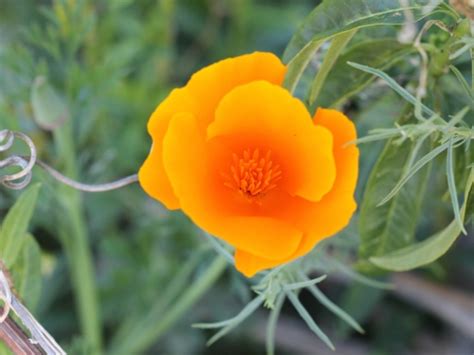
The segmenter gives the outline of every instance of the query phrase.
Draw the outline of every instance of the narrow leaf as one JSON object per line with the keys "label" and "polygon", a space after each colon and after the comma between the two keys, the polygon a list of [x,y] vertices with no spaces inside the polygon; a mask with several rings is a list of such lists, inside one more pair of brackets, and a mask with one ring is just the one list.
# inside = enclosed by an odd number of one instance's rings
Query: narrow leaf
{"label": "narrow leaf", "polygon": [[448,184],[448,189],[450,194],[452,206],[455,218],[456,223],[458,223],[458,226],[463,233],[467,236],[467,232],[464,227],[459,206],[454,174],[453,149],[454,141],[452,137],[448,142],[447,155],[446,168],[446,172]]}
{"label": "narrow leaf", "polygon": [[309,104],[313,105],[320,92],[329,73],[335,64],[338,58],[344,49],[357,31],[356,29],[350,31],[339,34],[333,39],[330,47],[325,55],[324,59],[313,82],[310,93],[309,98]]}
{"label": "narrow leaf", "polygon": [[421,169],[439,155],[445,151],[448,147],[450,143],[445,143],[437,147],[432,150],[425,155],[414,164],[413,164],[408,172],[404,174],[404,175],[387,195],[386,197],[381,200],[378,206],[380,206],[386,203],[395,196],[408,181]]}
{"label": "narrow leaf", "polygon": [[290,284],[284,286],[284,289],[289,291],[292,290],[297,290],[303,288],[309,287],[321,282],[322,281],[326,279],[327,275],[324,275],[317,278],[300,282],[297,282]]}
{"label": "narrow leaf", "polygon": [[354,329],[358,332],[364,334],[364,331],[360,325],[346,312],[329,299],[316,285],[314,285],[308,288],[309,290],[318,301],[334,314],[340,318],[348,324]]}
{"label": "narrow leaf", "polygon": [[415,21],[422,18],[426,15],[421,11],[423,6],[428,4],[430,0],[407,0],[406,5],[401,4],[400,0],[384,0],[381,4],[380,0],[353,0],[349,3],[345,0],[325,0],[309,14],[291,40],[287,47],[283,56],[284,63],[288,63],[288,69],[284,84],[286,88],[293,92],[302,74],[316,50],[326,41],[339,34],[370,26],[402,24],[406,21],[402,13],[406,10],[411,10]]}
{"label": "narrow leaf", "polygon": [[41,268],[41,250],[35,239],[32,235],[28,234],[25,239],[23,247],[19,256],[12,270],[14,283],[19,295],[29,309],[34,310],[40,297],[42,281]]}
{"label": "narrow leaf", "polygon": [[460,71],[454,65],[450,65],[449,67],[450,69],[456,77],[466,95],[471,101],[472,102],[471,107],[474,105],[474,97],[471,88]]}
{"label": "narrow leaf", "polygon": [[[461,233],[461,229],[457,221],[453,220],[446,228],[423,241],[395,251],[386,255],[370,258],[371,262],[382,268],[395,271],[407,271],[430,263],[436,260],[447,252],[451,246]],[[474,168],[471,173],[466,186],[464,204],[461,210],[461,219],[464,221],[466,211],[469,210],[469,206],[473,203],[474,199],[473,189],[474,179]]]}
{"label": "narrow leaf", "polygon": [[[235,317],[230,320],[231,322],[227,324],[227,325],[214,335],[208,340],[207,345],[210,346],[228,333],[240,324],[258,308],[263,302],[263,297],[259,296],[252,301]],[[197,325],[195,327],[205,328],[207,327],[202,327],[202,323],[201,326]]]}
{"label": "narrow leaf", "polygon": [[213,323],[197,323],[192,325],[194,328],[207,329],[219,328],[234,324],[237,324],[241,322],[256,310],[263,302],[263,297],[259,295],[246,305],[238,315],[227,320]]}
{"label": "narrow leaf", "polygon": [[[432,146],[428,142],[420,146],[415,142],[407,141],[400,145],[394,144],[393,140],[389,140],[386,144],[371,172],[367,182],[360,209],[359,230],[361,242],[359,248],[360,261],[358,263],[358,269],[363,272],[370,272],[381,271],[368,262],[368,258],[383,255],[409,245],[413,240],[429,176],[431,164],[412,164],[413,149],[422,154],[426,154]],[[414,119],[412,113],[399,119],[399,123],[403,124]],[[410,179],[405,179],[410,171],[418,171],[418,174]],[[387,202],[381,205],[379,203],[388,193],[390,198]]]}
{"label": "narrow leaf", "polygon": [[324,42],[325,41],[317,41],[308,46],[300,53],[296,56],[289,62],[287,66],[287,70],[283,85],[288,90],[292,93],[294,92],[299,81],[302,75],[314,54],[315,54]]}
{"label": "narrow leaf", "polygon": [[407,101],[416,107],[418,105],[421,107],[422,111],[431,116],[436,116],[436,113],[429,108],[425,105],[419,102],[415,97],[402,87],[393,79],[387,74],[380,70],[363,65],[351,62],[348,62],[349,65],[355,68],[368,73],[375,75],[385,81],[390,88],[391,88]]}
{"label": "narrow leaf", "polygon": [[310,13],[303,22],[291,40],[283,56],[285,63],[293,58],[310,44],[320,40],[330,38],[337,34],[359,28],[382,25],[399,25],[405,23],[404,11],[409,10],[412,12],[415,22],[427,15],[422,12],[423,6],[430,4],[430,0],[408,0],[402,3],[398,0],[351,0],[350,2],[346,0],[325,0]]}
{"label": "narrow leaf", "polygon": [[27,229],[34,210],[40,187],[40,184],[36,184],[29,187],[25,192],[24,191],[10,210],[4,219],[0,233],[0,259],[4,261],[5,266],[9,269],[13,266],[27,237]]}
{"label": "narrow leaf", "polygon": [[391,38],[383,38],[385,39],[367,40],[357,44],[348,49],[343,55],[341,55],[333,66],[313,106],[326,107],[335,107],[353,95],[355,95],[369,85],[375,78],[373,75],[349,66],[346,62],[351,62],[362,63],[368,66],[382,70],[388,69],[401,60],[405,56],[415,51],[414,47],[410,45],[400,43],[396,40]]}
{"label": "narrow leaf", "polygon": [[330,349],[335,350],[335,348],[333,344],[326,334],[322,331],[316,323],[308,312],[301,303],[296,295],[291,291],[286,291],[287,296],[290,301],[293,305],[298,313],[308,326]]}
{"label": "narrow leaf", "polygon": [[266,351],[267,355],[274,355],[275,351],[275,335],[279,316],[283,305],[285,300],[285,295],[281,294],[276,300],[275,307],[271,310],[270,315],[268,321],[266,333]]}

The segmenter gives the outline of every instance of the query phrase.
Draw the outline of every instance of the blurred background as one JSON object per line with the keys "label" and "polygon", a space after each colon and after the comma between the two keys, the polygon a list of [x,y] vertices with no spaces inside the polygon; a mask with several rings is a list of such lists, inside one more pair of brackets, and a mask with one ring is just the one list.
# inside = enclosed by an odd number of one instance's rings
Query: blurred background
{"label": "blurred background", "polygon": [[[280,56],[297,27],[319,1],[209,0],[176,1],[170,0],[66,0],[62,1],[26,0],[0,0],[0,127],[21,131],[34,138],[40,158],[68,175],[87,182],[104,182],[136,172],[146,156],[151,142],[145,128],[150,113],[172,88],[183,85],[195,70],[220,59],[254,51],[270,51]],[[41,249],[41,287],[29,305],[38,319],[71,354],[88,354],[90,344],[82,337],[74,290],[82,278],[71,269],[81,269],[82,257],[73,254],[80,247],[67,240],[89,240],[106,348],[114,355],[122,347],[138,354],[263,354],[265,347],[265,330],[268,312],[261,308],[246,323],[208,349],[205,344],[212,332],[190,328],[191,323],[226,319],[236,314],[252,297],[248,281],[230,267],[176,323],[163,327],[161,314],[174,300],[164,300],[170,287],[176,287],[176,298],[187,290],[214,258],[215,252],[188,219],[179,212],[170,212],[146,196],[139,186],[130,186],[117,191],[97,194],[75,194],[62,187],[38,169],[34,178],[43,184],[30,229]],[[321,327],[335,340],[337,354],[472,354],[474,350],[474,325],[464,316],[473,311],[474,273],[474,241],[471,228],[470,237],[461,238],[441,260],[417,272],[397,275],[390,279],[398,288],[393,291],[370,287],[336,274],[320,285],[325,294],[360,322],[366,331],[365,335],[357,334],[303,291],[301,299]],[[403,102],[387,88],[373,87],[344,103],[344,108],[356,122],[361,136],[373,127],[392,127]],[[290,305],[285,305],[277,328],[276,344],[277,354],[331,354],[330,350],[309,331]],[[56,131],[44,130],[33,118],[31,99],[34,84],[38,77],[45,77],[67,107],[67,123]],[[424,206],[419,234],[427,235],[445,226],[452,218],[449,199],[440,199],[445,183],[434,177]],[[360,186],[357,193],[360,200],[370,170],[383,145],[379,143],[362,147]],[[19,194],[0,188],[0,216],[4,216]],[[403,80],[417,72],[415,65],[407,59],[390,71]],[[341,242],[345,249],[357,249],[357,232],[350,226]],[[365,32],[366,37],[393,36],[395,28]],[[185,265],[191,270],[185,283],[176,282]],[[456,85],[447,79],[452,95],[456,99]],[[134,334],[146,334],[141,341],[134,342]]]}

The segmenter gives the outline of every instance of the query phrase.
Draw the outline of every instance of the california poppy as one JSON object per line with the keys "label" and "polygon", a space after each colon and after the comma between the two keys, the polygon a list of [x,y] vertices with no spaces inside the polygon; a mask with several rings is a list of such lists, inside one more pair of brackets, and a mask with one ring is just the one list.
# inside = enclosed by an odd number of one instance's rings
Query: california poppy
{"label": "california poppy", "polygon": [[149,195],[160,201],[169,209],[182,209],[198,226],[235,247],[236,268],[248,277],[261,270],[277,266],[306,254],[321,240],[334,234],[347,225],[356,208],[353,196],[358,174],[358,150],[355,145],[345,145],[356,138],[356,131],[352,122],[342,113],[334,110],[318,109],[313,119],[303,103],[281,86],[287,68],[271,53],[258,52],[220,61],[195,73],[184,87],[173,91],[156,109],[148,122],[148,130],[153,140],[151,151],[139,172],[140,184]]}

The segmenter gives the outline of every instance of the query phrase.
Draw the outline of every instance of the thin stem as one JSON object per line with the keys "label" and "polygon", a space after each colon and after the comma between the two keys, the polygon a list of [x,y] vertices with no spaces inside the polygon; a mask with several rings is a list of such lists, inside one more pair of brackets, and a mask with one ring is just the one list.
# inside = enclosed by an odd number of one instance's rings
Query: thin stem
{"label": "thin stem", "polygon": [[[5,174],[0,176],[0,184],[11,189],[19,190],[25,188],[31,180],[31,173],[34,166],[37,165],[43,169],[58,181],[65,185],[84,192],[103,192],[118,189],[138,181],[138,175],[134,174],[109,183],[97,184],[87,184],[79,182],[62,174],[44,162],[37,159],[36,147],[33,141],[25,134],[8,130],[0,130],[0,152],[4,152],[10,149],[13,145],[15,138],[19,139],[28,147],[30,154],[26,156],[12,155],[0,161],[0,170],[11,166],[20,167],[20,171],[13,174]],[[56,140],[67,149],[61,153],[74,156],[73,152],[66,153],[71,149],[65,139],[59,133]],[[68,161],[66,164],[71,165]]]}
{"label": "thin stem", "polygon": [[[28,337],[16,323],[12,319],[8,317],[4,322],[0,322],[0,340],[4,342],[15,354],[34,355],[41,355],[42,353],[40,349],[37,345],[31,343]],[[2,307],[0,307],[0,314],[4,311]]]}
{"label": "thin stem", "polygon": [[138,182],[138,175],[134,174],[117,180],[112,182],[100,184],[87,184],[78,182],[72,179],[67,177],[60,173],[56,170],[45,163],[37,159],[36,164],[46,171],[50,175],[58,181],[68,186],[80,191],[87,192],[104,192],[118,189],[131,184]]}

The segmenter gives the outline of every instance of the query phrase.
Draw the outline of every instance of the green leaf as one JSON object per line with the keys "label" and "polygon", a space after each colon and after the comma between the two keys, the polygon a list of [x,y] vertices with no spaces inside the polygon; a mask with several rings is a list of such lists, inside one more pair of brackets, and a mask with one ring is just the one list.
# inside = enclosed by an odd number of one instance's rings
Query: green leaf
{"label": "green leaf", "polygon": [[294,92],[299,81],[311,58],[314,54],[321,46],[326,40],[321,40],[315,42],[303,49],[300,55],[294,58],[288,63],[287,70],[284,81],[283,86],[289,90],[292,94]]}
{"label": "green leaf", "polygon": [[[407,271],[433,262],[446,253],[454,242],[460,235],[462,230],[457,220],[455,218],[446,228],[423,241],[395,251],[383,256],[370,258],[371,262],[382,268],[397,271]],[[474,200],[473,188],[474,180],[474,169],[472,169],[471,174],[466,186],[465,193],[465,201],[461,211],[461,217],[464,221],[469,210]]]}
{"label": "green leaf", "polygon": [[457,192],[454,173],[453,151],[454,141],[452,137],[448,142],[449,144],[447,150],[446,172],[448,184],[448,188],[455,217],[455,221],[457,222],[459,227],[464,234],[467,235],[467,232],[464,227],[458,200]]}
{"label": "green leaf", "polygon": [[35,184],[28,188],[18,199],[14,205],[10,210],[4,219],[0,233],[0,258],[8,269],[12,267],[16,260],[26,239],[28,225],[34,210],[40,187],[40,184]]}
{"label": "green leaf", "polygon": [[[394,144],[392,139],[386,144],[373,169],[368,180],[362,202],[360,212],[359,229],[361,241],[359,249],[359,257],[366,260],[371,257],[383,255],[408,245],[413,241],[416,226],[429,175],[431,164],[426,165],[402,187],[394,197],[382,206],[378,206],[379,202],[396,184],[405,175],[411,164],[411,153],[417,144],[407,141],[400,145]],[[371,264],[363,261],[358,265],[361,271],[369,272],[377,269]],[[420,149],[421,154],[429,150],[431,144],[424,144]]]}
{"label": "green leaf", "polygon": [[410,270],[434,261],[447,252],[447,251],[457,238],[461,232],[457,222],[453,221],[445,229],[429,238],[419,243],[414,244],[383,256],[379,257],[371,257],[369,261],[382,268],[397,271],[403,271]]}
{"label": "green leaf", "polygon": [[382,79],[395,91],[407,101],[411,103],[414,107],[420,106],[421,110],[431,116],[435,116],[436,114],[435,112],[419,101],[411,94],[405,89],[396,82],[395,80],[385,73],[383,71],[353,62],[348,62],[349,65],[364,72],[372,74],[377,76]]}
{"label": "green leaf", "polygon": [[43,129],[51,131],[61,126],[69,117],[69,112],[64,100],[60,96],[47,81],[45,77],[37,77],[33,84],[31,92],[31,101],[35,122]]}
{"label": "green leaf", "polygon": [[430,4],[430,0],[407,0],[404,5],[398,0],[351,0],[350,2],[346,0],[325,0],[309,14],[295,34],[286,49],[283,57],[286,62],[298,55],[305,48],[309,45],[322,39],[327,39],[337,34],[359,28],[381,25],[399,25],[404,23],[405,19],[403,12],[407,10],[411,10],[416,22],[425,16],[422,11],[423,6]]}
{"label": "green leaf", "polygon": [[334,351],[335,347],[327,335],[322,331],[305,308],[301,303],[296,295],[291,291],[285,291],[288,298],[300,316],[306,323],[310,330],[314,332],[328,347]]}
{"label": "green leaf", "polygon": [[474,105],[474,100],[473,93],[470,86],[469,85],[463,75],[459,70],[458,68],[453,65],[448,66],[452,72],[453,72],[462,88],[466,96],[470,99],[471,103],[471,107],[473,107]]}
{"label": "green leaf", "polygon": [[35,239],[32,235],[27,234],[22,250],[12,270],[14,284],[21,298],[30,310],[34,310],[39,300],[42,282],[41,267],[41,250]]}
{"label": "green leaf", "polygon": [[371,40],[359,43],[352,47],[345,53],[339,57],[329,74],[315,102],[315,106],[326,107],[334,107],[353,95],[361,91],[374,80],[374,76],[359,70],[357,70],[347,64],[347,62],[353,62],[362,63],[368,66],[384,70],[389,68],[407,54],[412,53],[415,49],[410,45],[399,43],[396,39],[387,38],[383,39]]}
{"label": "green leaf", "polygon": [[338,58],[344,49],[357,31],[355,28],[354,30],[340,34],[335,36],[328,51],[327,52],[315,78],[312,85],[309,97],[309,104],[311,105],[314,103],[320,92],[328,75],[335,64]]}
{"label": "green leaf", "polygon": [[429,4],[429,0],[407,0],[406,5],[402,5],[399,0],[353,0],[349,2],[345,0],[325,0],[310,13],[293,37],[287,47],[283,56],[284,63],[288,63],[288,70],[284,86],[293,92],[300,77],[316,50],[326,41],[339,34],[353,30],[370,26],[403,24],[405,20],[403,12],[410,9],[415,20],[419,20],[425,16],[421,10],[423,6]]}
{"label": "green leaf", "polygon": [[225,321],[214,323],[202,323],[194,324],[193,327],[198,328],[204,329],[223,328],[210,338],[206,344],[209,346],[211,345],[224,336],[240,324],[245,320],[258,309],[264,301],[263,296],[259,295],[250,302],[243,308],[239,314],[232,318]]}
{"label": "green leaf", "polygon": [[[311,285],[308,289],[318,301],[330,311],[344,321],[361,334],[365,333],[361,326],[346,312],[341,308],[329,299],[316,285]],[[304,276],[305,280],[309,280],[305,275]]]}

